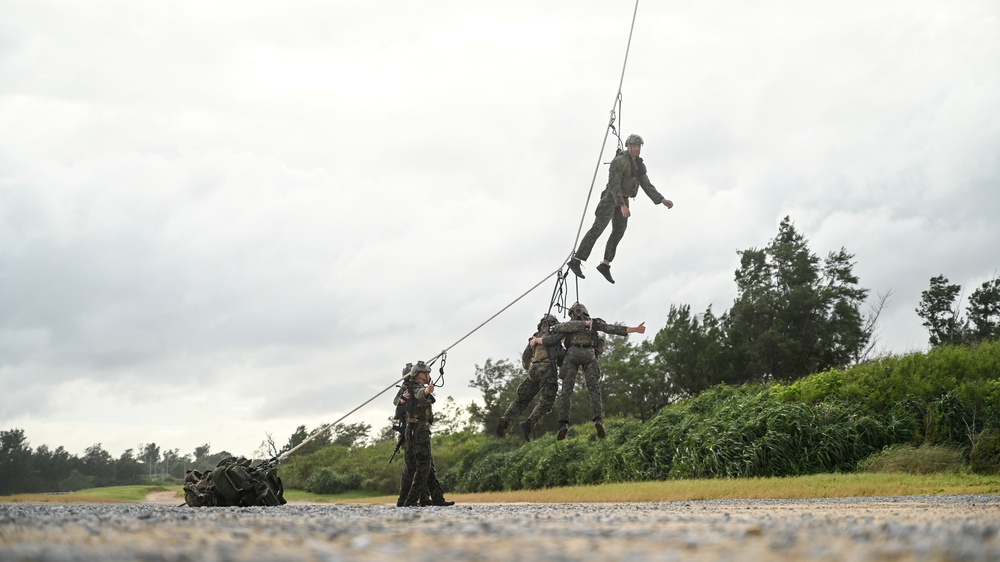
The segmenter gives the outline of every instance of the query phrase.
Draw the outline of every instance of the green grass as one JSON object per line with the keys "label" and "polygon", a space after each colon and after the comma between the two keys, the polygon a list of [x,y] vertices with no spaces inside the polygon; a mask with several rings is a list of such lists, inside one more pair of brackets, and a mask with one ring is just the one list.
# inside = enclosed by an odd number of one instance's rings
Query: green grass
{"label": "green grass", "polygon": [[[609,484],[489,493],[445,494],[448,498],[463,503],[578,503],[613,502],[684,501],[724,499],[784,499],[971,494],[1000,494],[1000,475],[987,476],[955,473],[917,474],[878,472],[880,473],[825,474],[777,478],[689,479]],[[180,492],[181,486],[125,486],[93,489],[64,495],[29,494],[0,497],[0,502],[45,503],[142,503],[149,493],[167,491]],[[335,495],[320,495],[292,489],[285,491],[285,497],[291,502],[345,504],[394,504],[397,497],[361,492],[353,492]]]}
{"label": "green grass", "polygon": [[[612,502],[685,501],[725,499],[794,499],[848,497],[945,495],[960,494],[1000,494],[1000,476],[945,474],[866,473],[862,474],[826,474],[778,478],[694,479],[623,483],[486,493],[446,494],[447,498],[463,503],[579,503]],[[376,504],[395,503],[396,496],[374,496],[349,500],[337,500],[342,503]]]}
{"label": "green grass", "polygon": [[135,485],[86,489],[70,493],[54,495],[44,494],[19,494],[11,496],[0,496],[0,502],[17,503],[55,503],[59,504],[70,503],[140,503],[146,500],[148,495],[155,492],[173,491],[181,495],[182,491],[182,486],[153,486]]}
{"label": "green grass", "polygon": [[384,498],[386,497],[376,492],[369,492],[357,490],[338,494],[325,495],[321,494],[317,494],[297,489],[286,489],[284,493],[285,499],[290,502],[319,503],[366,503],[372,498]]}

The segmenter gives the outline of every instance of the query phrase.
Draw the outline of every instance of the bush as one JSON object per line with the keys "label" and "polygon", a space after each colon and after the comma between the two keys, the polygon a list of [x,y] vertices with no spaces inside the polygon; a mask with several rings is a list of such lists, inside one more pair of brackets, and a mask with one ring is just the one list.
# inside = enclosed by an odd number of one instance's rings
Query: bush
{"label": "bush", "polygon": [[364,477],[357,473],[345,474],[341,474],[328,467],[323,467],[311,474],[305,484],[305,490],[312,493],[319,494],[338,494],[357,489],[359,488]]}
{"label": "bush", "polygon": [[858,464],[858,471],[874,473],[889,472],[899,472],[913,474],[952,473],[961,472],[965,464],[962,452],[954,446],[940,445],[925,445],[917,447],[907,444],[900,444],[887,447],[881,451],[873,454]]}
{"label": "bush", "polygon": [[977,474],[996,474],[1000,473],[1000,430],[993,429],[983,430],[975,439],[973,446],[970,452],[970,469]]}

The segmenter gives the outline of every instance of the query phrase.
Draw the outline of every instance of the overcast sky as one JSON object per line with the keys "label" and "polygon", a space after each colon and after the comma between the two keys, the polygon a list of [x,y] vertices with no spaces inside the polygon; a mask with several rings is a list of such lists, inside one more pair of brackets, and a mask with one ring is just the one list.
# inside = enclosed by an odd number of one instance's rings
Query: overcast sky
{"label": "overcast sky", "polygon": [[[588,228],[617,140],[602,145],[617,92],[635,3],[631,1],[213,1],[0,1],[0,429],[22,428],[31,446],[64,446],[73,455],[98,442],[114,456],[148,442],[189,454],[200,444],[249,456],[269,433],[282,445],[297,426],[317,427],[345,414],[394,382],[405,362],[434,357],[554,271],[572,251],[581,217]],[[579,297],[597,317],[661,329],[672,304],[721,313],[733,304],[739,250],[767,245],[786,214],[820,257],[843,247],[856,256],[855,272],[873,296],[893,292],[879,325],[879,348],[895,354],[926,349],[927,334],[914,310],[931,277],[942,273],[969,293],[1000,269],[1000,5],[994,0],[683,2],[640,2],[616,123],[622,134],[640,133],[651,180],[676,206],[654,206],[640,192],[608,285],[595,270],[606,233],[586,266]],[[448,351],[445,394],[467,403],[479,396],[467,385],[486,358],[515,359],[550,300],[554,278]],[[344,421],[387,426],[391,399],[385,394]]]}

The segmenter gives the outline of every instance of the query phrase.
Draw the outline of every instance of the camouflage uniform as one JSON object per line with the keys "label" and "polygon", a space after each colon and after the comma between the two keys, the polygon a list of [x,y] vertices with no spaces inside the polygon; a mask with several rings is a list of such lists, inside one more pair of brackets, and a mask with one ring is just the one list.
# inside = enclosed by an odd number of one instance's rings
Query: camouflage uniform
{"label": "camouflage uniform", "polygon": [[624,151],[619,153],[610,164],[609,181],[595,210],[595,221],[583,238],[575,254],[576,259],[587,261],[598,238],[605,230],[609,222],[612,223],[612,230],[607,242],[603,259],[610,263],[615,257],[617,246],[626,231],[628,219],[622,215],[621,205],[629,206],[628,198],[635,198],[640,186],[654,204],[662,203],[664,198],[649,181],[645,164],[640,156],[634,162],[628,152]]}
{"label": "camouflage uniform", "polygon": [[[412,455],[408,453],[409,449],[404,439],[402,446],[404,452],[399,495],[397,502],[398,507],[403,507],[412,486],[415,462]],[[397,408],[397,418],[402,425],[402,432],[405,437],[406,418],[405,409],[406,399],[402,395],[406,387],[405,383],[397,393],[393,403]],[[441,486],[436,476],[436,470],[432,462],[431,469],[426,488],[440,490]],[[431,505],[430,493],[425,490],[419,498],[419,505]]]}
{"label": "camouflage uniform", "polygon": [[[433,422],[432,405],[434,401],[433,395],[426,392],[426,387],[413,380],[410,384],[411,390],[409,400],[415,400],[414,407],[407,413],[406,440],[406,450],[404,470],[412,473],[412,479],[404,500],[404,505],[409,506],[421,505],[420,498],[429,496],[432,505],[450,505],[454,502],[445,502],[443,491],[437,478],[431,451],[431,435],[430,426]],[[415,366],[414,377],[418,371]],[[401,497],[404,490],[401,485]]]}
{"label": "camouflage uniform", "polygon": [[570,419],[571,400],[578,371],[582,368],[590,397],[594,422],[603,418],[603,404],[600,383],[601,376],[596,351],[599,340],[596,331],[622,336],[626,335],[628,328],[623,325],[610,325],[596,318],[593,322],[593,329],[587,328],[584,320],[571,320],[557,325],[552,328],[553,335],[562,338],[566,346],[566,353],[559,374],[562,384],[558,399],[560,422],[568,423]]}
{"label": "camouflage uniform", "polygon": [[539,329],[533,337],[543,337],[543,344],[532,347],[529,342],[522,354],[523,367],[528,371],[528,375],[517,388],[517,397],[508,407],[503,415],[498,433],[502,433],[522,412],[540,391],[539,400],[529,416],[522,424],[522,429],[526,438],[529,438],[531,432],[541,418],[553,410],[558,390],[558,379],[557,368],[554,358],[550,357],[549,347],[559,344],[562,338],[549,335],[548,330],[543,328],[540,322]]}

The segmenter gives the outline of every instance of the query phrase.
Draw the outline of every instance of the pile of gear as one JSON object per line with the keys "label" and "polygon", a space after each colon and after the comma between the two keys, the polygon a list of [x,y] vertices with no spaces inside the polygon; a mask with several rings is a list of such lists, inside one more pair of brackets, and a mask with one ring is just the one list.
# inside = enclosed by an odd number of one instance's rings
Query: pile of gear
{"label": "pile of gear", "polygon": [[277,458],[253,466],[249,459],[243,458],[227,457],[219,462],[216,468],[203,473],[196,470],[187,470],[184,487],[186,505],[193,507],[228,506],[278,506],[287,503],[283,496],[283,484],[277,474]]}

